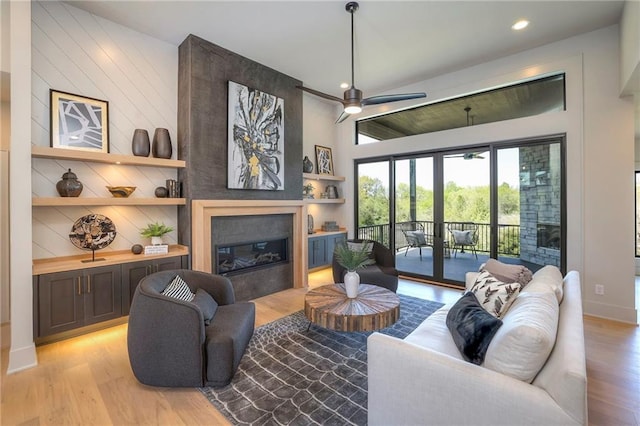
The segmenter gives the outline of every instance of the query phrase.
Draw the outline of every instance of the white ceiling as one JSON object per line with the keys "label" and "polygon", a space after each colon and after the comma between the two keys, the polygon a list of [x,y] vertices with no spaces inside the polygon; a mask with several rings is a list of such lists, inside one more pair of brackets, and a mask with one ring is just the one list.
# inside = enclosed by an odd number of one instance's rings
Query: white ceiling
{"label": "white ceiling", "polygon": [[[355,17],[355,85],[367,96],[474,65],[619,22],[624,1],[375,1],[363,0]],[[346,1],[149,1],[93,1],[66,2],[94,14],[178,46],[189,34],[193,34],[300,80],[307,86],[342,98],[341,82],[350,80],[350,15],[345,10]],[[531,23],[525,31],[515,32],[509,28],[517,19],[527,18]]]}

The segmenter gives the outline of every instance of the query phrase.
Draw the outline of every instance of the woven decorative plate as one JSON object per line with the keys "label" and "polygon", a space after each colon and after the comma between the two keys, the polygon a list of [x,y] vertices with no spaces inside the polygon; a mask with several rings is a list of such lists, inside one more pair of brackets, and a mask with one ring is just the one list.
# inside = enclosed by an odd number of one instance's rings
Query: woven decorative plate
{"label": "woven decorative plate", "polygon": [[114,224],[108,217],[98,214],[90,214],[79,218],[74,224],[69,235],[71,243],[80,249],[89,250],[96,250],[104,248],[112,243],[116,236],[116,229]]}

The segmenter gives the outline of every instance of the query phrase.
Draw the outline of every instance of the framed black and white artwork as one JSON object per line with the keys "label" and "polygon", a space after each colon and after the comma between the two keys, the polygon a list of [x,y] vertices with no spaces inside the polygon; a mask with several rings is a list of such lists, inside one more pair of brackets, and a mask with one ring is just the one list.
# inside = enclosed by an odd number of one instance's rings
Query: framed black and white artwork
{"label": "framed black and white artwork", "polygon": [[91,98],[50,89],[50,124],[51,146],[57,148],[109,153],[108,109],[108,101]]}
{"label": "framed black and white artwork", "polygon": [[228,94],[228,189],[275,190],[284,190],[284,100],[273,95],[233,82],[229,81]]}
{"label": "framed black and white artwork", "polygon": [[332,153],[331,148],[317,145],[315,145],[316,159],[316,168],[318,174],[323,174],[334,175],[333,166]]}

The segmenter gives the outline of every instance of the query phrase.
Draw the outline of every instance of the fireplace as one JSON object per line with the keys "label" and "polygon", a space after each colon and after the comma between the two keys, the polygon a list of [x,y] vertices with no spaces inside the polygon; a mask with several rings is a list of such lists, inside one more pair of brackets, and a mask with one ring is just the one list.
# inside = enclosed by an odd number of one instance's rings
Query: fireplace
{"label": "fireplace", "polygon": [[[236,296],[236,300],[249,300],[289,288],[301,288],[307,286],[307,212],[302,200],[192,200],[192,269],[201,271],[225,274],[231,280]],[[286,240],[286,260],[275,262],[267,266],[257,265],[235,271],[221,272],[217,269],[222,255],[228,255],[231,250],[247,252],[260,248],[275,240]],[[238,246],[249,245],[250,247],[238,248]]]}
{"label": "fireplace", "polygon": [[274,240],[266,241],[262,240],[239,244],[216,245],[214,251],[216,259],[216,269],[214,273],[224,275],[231,275],[245,272],[256,269],[267,268],[282,262],[287,262],[288,258],[288,238],[281,238]]}
{"label": "fireplace", "polygon": [[558,250],[560,249],[561,234],[560,233],[560,226],[555,224],[539,223],[537,225],[537,248],[548,248]]}

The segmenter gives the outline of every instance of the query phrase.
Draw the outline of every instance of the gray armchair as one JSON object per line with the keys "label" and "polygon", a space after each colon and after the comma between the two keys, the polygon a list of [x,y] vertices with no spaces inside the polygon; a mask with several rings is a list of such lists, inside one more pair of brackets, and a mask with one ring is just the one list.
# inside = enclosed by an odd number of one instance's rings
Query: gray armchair
{"label": "gray armchair", "polygon": [[[224,386],[230,382],[253,334],[255,319],[255,305],[248,302],[236,303],[232,284],[226,277],[192,270],[169,270],[151,274],[140,281],[133,298],[129,319],[127,340],[130,363],[135,376],[141,383],[154,386],[176,387]],[[194,294],[200,288],[212,296],[218,306],[210,323],[206,326],[202,309],[194,304],[160,294],[176,275],[180,275]]]}
{"label": "gray armchair", "polygon": [[[376,263],[357,270],[358,274],[360,275],[361,283],[376,285],[386,288],[391,291],[396,292],[398,287],[398,272],[395,267],[395,257],[392,251],[382,244],[371,240],[360,240],[356,239],[347,241],[359,243],[366,241],[372,244],[372,255]],[[335,284],[344,282],[343,278],[347,270],[338,263],[334,254],[332,264],[332,271]]]}
{"label": "gray armchair", "polygon": [[454,257],[457,257],[458,248],[461,254],[465,252],[465,247],[470,249],[477,259],[476,245],[478,244],[478,225],[472,222],[460,222],[458,223],[453,223],[449,224],[448,229],[451,235],[452,241],[452,248],[454,253]]}

